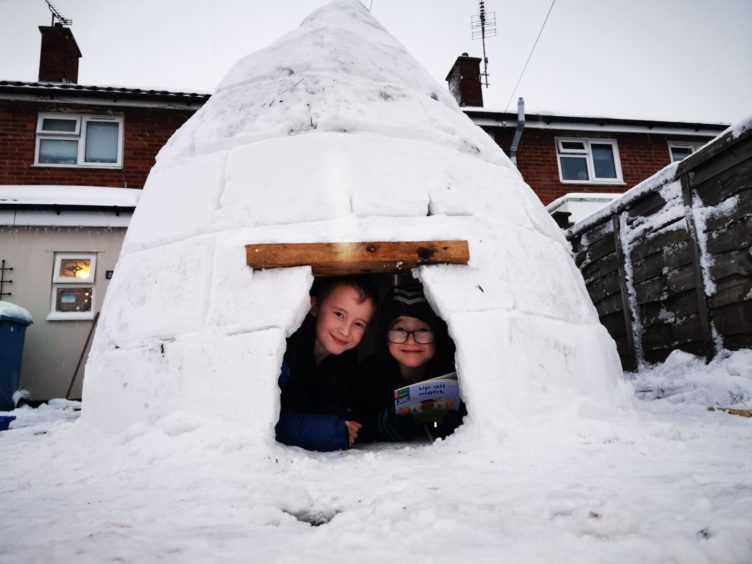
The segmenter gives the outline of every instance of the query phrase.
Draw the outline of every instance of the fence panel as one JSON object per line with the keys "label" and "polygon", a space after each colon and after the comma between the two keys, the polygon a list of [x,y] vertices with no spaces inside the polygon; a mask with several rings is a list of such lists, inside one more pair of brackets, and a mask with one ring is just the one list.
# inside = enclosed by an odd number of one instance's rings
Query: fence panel
{"label": "fence panel", "polygon": [[644,363],[662,362],[675,348],[712,358],[720,349],[752,348],[752,131],[747,123],[721,136],[680,163],[670,166],[626,193],[607,208],[569,229],[567,235],[573,247],[574,256],[602,322],[616,342],[623,368],[632,370]]}

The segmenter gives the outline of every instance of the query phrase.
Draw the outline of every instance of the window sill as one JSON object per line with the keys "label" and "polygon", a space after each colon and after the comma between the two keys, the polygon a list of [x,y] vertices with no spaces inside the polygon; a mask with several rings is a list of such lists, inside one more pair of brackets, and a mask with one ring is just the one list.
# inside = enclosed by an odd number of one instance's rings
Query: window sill
{"label": "window sill", "polygon": [[113,170],[122,170],[123,166],[119,164],[62,164],[34,163],[31,168],[58,168],[81,169]]}
{"label": "window sill", "polygon": [[619,186],[628,186],[623,180],[564,180],[559,179],[561,184],[574,185],[596,185]]}
{"label": "window sill", "polygon": [[93,320],[95,315],[94,312],[71,313],[55,312],[50,312],[45,320],[50,321],[72,321],[89,320]]}

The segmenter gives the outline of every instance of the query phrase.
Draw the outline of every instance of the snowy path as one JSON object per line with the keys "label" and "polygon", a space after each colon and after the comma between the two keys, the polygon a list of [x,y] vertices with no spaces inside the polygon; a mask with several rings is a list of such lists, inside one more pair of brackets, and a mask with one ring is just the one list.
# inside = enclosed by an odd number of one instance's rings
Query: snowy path
{"label": "snowy path", "polygon": [[[280,447],[275,457],[256,458],[252,434],[233,426],[172,415],[153,428],[136,429],[117,438],[90,432],[76,423],[69,404],[42,411],[21,410],[15,429],[0,434],[5,474],[0,486],[0,562],[344,562],[413,558],[417,561],[446,562],[469,558],[481,562],[714,562],[752,562],[752,421],[688,406],[679,407],[654,402],[640,404],[640,419],[592,423],[583,440],[569,430],[537,428],[517,431],[492,452],[463,433],[439,445],[376,448],[322,456]],[[332,521],[315,528],[293,516],[305,517]]]}

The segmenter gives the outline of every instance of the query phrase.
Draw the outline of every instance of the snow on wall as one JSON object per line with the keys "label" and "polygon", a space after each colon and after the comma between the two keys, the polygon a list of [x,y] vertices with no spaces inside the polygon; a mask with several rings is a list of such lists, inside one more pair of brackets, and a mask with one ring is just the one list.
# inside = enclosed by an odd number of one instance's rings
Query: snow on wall
{"label": "snow on wall", "polygon": [[130,226],[106,300],[86,370],[83,422],[114,431],[135,423],[149,424],[170,412],[185,411],[224,418],[253,427],[261,444],[271,445],[279,407],[277,380],[286,339],[306,316],[312,275],[309,267],[254,272],[245,265],[245,243],[392,240],[468,239],[470,265],[421,267],[414,274],[423,282],[430,302],[447,322],[456,346],[461,384],[470,415],[464,428],[499,436],[515,421],[534,421],[542,414],[577,413],[599,407],[629,407],[615,345],[599,322],[562,233],[501,150],[462,113],[452,98],[356,0],[337,0],[311,14],[300,27],[263,50],[239,61],[219,86],[215,96],[172,137],[159,155]]}

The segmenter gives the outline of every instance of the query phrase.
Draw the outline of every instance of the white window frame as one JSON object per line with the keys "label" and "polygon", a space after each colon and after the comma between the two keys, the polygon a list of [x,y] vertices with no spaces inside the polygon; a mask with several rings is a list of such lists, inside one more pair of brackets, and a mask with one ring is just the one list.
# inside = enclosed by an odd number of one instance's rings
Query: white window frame
{"label": "white window frame", "polygon": [[675,160],[672,151],[673,148],[682,149],[690,149],[690,155],[697,151],[701,147],[705,144],[705,142],[699,141],[668,141],[667,144],[668,144],[669,158],[671,163],[680,162],[680,161]]}
{"label": "white window frame", "polygon": [[[53,274],[53,283],[61,283],[68,284],[72,283],[79,284],[94,284],[96,268],[96,254],[86,253],[56,253]],[[86,278],[75,278],[60,276],[60,268],[63,260],[90,260],[90,276]]]}
{"label": "white window frame", "polygon": [[[624,185],[617,140],[613,139],[593,138],[568,137],[556,137],[556,157],[560,182],[564,184],[615,184]],[[592,143],[599,144],[610,145],[612,148],[616,178],[597,178],[595,175],[595,170],[593,162],[591,145]],[[576,156],[585,157],[589,179],[587,180],[564,180],[563,175],[560,156]],[[568,142],[581,143],[584,147],[581,149],[564,149],[562,144]]]}
{"label": "white window frame", "polygon": [[[94,285],[96,277],[96,254],[92,253],[55,253],[54,258],[53,272],[51,290],[50,312],[47,317],[47,321],[82,320],[88,320],[93,319],[95,315],[96,297],[96,291]],[[59,289],[87,289],[91,290],[91,307],[89,311],[83,312],[65,312],[57,310],[57,295]],[[90,276],[86,278],[78,278],[60,277],[59,272],[62,260],[72,260],[70,259],[90,260]]]}
{"label": "white window frame", "polygon": [[[71,168],[69,167],[84,168],[122,169],[124,137],[124,116],[59,113],[39,113],[36,131],[35,152],[34,166],[44,167]],[[112,163],[85,162],[86,138],[88,123],[118,123],[118,134],[116,158],[116,162]],[[46,139],[70,141],[74,140],[78,142],[76,163],[45,163],[39,161],[41,141]],[[76,122],[75,131],[70,132],[45,130],[43,127],[45,119],[71,120]]]}

